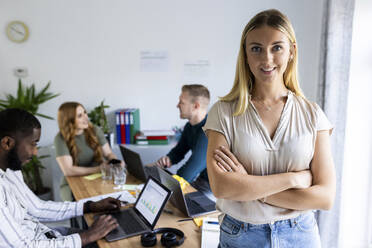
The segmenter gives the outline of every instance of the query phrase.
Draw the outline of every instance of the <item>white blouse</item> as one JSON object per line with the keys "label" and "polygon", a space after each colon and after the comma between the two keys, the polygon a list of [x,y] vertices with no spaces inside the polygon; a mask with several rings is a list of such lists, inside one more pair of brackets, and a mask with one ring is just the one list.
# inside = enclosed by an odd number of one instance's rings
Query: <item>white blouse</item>
{"label": "white blouse", "polygon": [[[225,137],[230,148],[233,153],[244,166],[249,175],[267,175],[305,170],[310,168],[310,164],[314,154],[317,131],[324,130],[332,130],[332,126],[323,112],[318,105],[296,95],[289,91],[287,100],[282,112],[279,123],[272,140],[249,96],[249,104],[246,112],[238,116],[232,116],[235,110],[236,102],[227,102],[219,101],[215,103],[209,112],[207,120],[203,130],[213,130],[222,133]],[[270,205],[257,200],[243,202],[223,199],[217,199],[217,208],[222,212],[242,221],[254,224],[265,224],[275,221],[297,217],[302,211],[287,209]]]}

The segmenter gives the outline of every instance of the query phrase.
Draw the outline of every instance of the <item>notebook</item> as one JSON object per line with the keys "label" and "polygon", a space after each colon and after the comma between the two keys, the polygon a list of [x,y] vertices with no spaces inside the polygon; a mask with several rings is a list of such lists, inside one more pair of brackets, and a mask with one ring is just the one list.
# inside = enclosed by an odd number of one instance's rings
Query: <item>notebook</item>
{"label": "notebook", "polygon": [[202,248],[218,248],[219,242],[220,230],[220,226],[217,218],[216,218],[207,217],[203,218],[202,230],[201,247]]}
{"label": "notebook", "polygon": [[147,166],[143,165],[142,161],[139,154],[121,145],[120,148],[123,158],[127,166],[127,169],[129,173],[138,179],[142,181],[146,181],[147,177],[151,176],[159,181],[160,181],[158,170],[156,166]]}
{"label": "notebook", "polygon": [[216,211],[215,203],[199,191],[183,194],[182,190],[178,181],[170,175],[163,170],[158,170],[159,175],[161,183],[163,184],[173,192],[170,202],[177,208],[187,216],[194,217]]}
{"label": "notebook", "polygon": [[118,222],[119,226],[108,234],[105,238],[109,242],[126,238],[142,234],[153,230],[159,218],[164,207],[172,193],[169,189],[150,176],[147,180],[140,194],[135,203],[134,207],[126,209],[118,213],[111,214]]}

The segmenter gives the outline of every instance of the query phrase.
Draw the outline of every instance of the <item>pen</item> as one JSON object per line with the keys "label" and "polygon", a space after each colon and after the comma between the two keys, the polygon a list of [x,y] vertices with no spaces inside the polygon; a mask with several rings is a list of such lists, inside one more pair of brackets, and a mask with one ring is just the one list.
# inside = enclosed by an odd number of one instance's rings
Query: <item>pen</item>
{"label": "pen", "polygon": [[165,208],[162,210],[166,213],[170,214],[174,214],[173,211]]}
{"label": "pen", "polygon": [[[121,200],[119,201],[124,204],[128,204],[130,202],[123,200],[125,201]],[[121,196],[120,194],[116,199],[119,200]]]}
{"label": "pen", "polygon": [[208,224],[214,224],[219,225],[219,222],[217,221],[207,221]]}
{"label": "pen", "polygon": [[193,218],[185,218],[187,219],[182,219],[176,221],[179,222],[180,222],[193,220]]}

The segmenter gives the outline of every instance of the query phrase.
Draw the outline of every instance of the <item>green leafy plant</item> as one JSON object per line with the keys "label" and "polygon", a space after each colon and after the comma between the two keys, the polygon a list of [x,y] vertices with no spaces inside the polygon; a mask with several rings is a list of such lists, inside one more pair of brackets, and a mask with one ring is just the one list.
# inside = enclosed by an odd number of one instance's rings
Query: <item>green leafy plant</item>
{"label": "green leafy plant", "polygon": [[[39,106],[40,105],[60,95],[48,92],[51,82],[48,82],[47,85],[38,92],[37,92],[34,83],[30,86],[24,86],[20,78],[18,84],[17,95],[6,94],[6,100],[0,100],[0,110],[11,108],[16,108],[23,109],[35,115],[45,118],[53,120],[53,118],[49,116],[42,114],[38,112]],[[50,156],[48,155],[44,155],[42,156],[33,156],[31,160],[27,163],[22,166],[22,171],[26,183],[34,193],[38,194],[44,193],[48,190],[43,186],[40,173],[40,169],[45,169],[40,160]]]}
{"label": "green leafy plant", "polygon": [[101,103],[88,113],[88,116],[91,122],[96,125],[100,127],[101,127],[102,131],[106,134],[110,132],[106,115],[105,113],[105,109],[111,107],[108,105],[104,105],[104,99]]}
{"label": "green leafy plant", "polygon": [[40,160],[51,156],[47,155],[43,155],[41,156],[32,156],[32,159],[27,163],[22,166],[22,171],[24,178],[25,182],[29,187],[31,190],[37,194],[42,194],[44,193],[48,190],[43,186],[40,174],[40,169],[45,169]]}
{"label": "green leafy plant", "polygon": [[49,116],[42,114],[38,112],[39,106],[43,103],[55,97],[59,96],[59,94],[55,94],[48,92],[51,82],[49,81],[45,87],[39,92],[36,92],[35,86],[33,83],[30,87],[25,87],[22,83],[21,79],[19,79],[18,84],[18,88],[16,97],[10,94],[6,94],[6,100],[0,100],[0,109],[13,108],[18,108],[26,110],[35,115],[52,120],[53,118]]}

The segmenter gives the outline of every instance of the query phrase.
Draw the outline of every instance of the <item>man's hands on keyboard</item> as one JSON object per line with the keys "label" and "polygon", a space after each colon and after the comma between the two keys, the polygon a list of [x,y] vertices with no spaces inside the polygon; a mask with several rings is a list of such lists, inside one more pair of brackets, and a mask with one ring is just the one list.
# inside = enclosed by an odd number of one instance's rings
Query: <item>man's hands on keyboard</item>
{"label": "man's hands on keyboard", "polygon": [[95,219],[93,223],[90,228],[86,231],[79,233],[80,236],[82,241],[82,246],[86,245],[90,243],[98,240],[101,239],[107,235],[107,234],[113,230],[118,227],[118,224],[115,218],[114,218],[110,215],[102,215],[98,216],[95,216]]}

